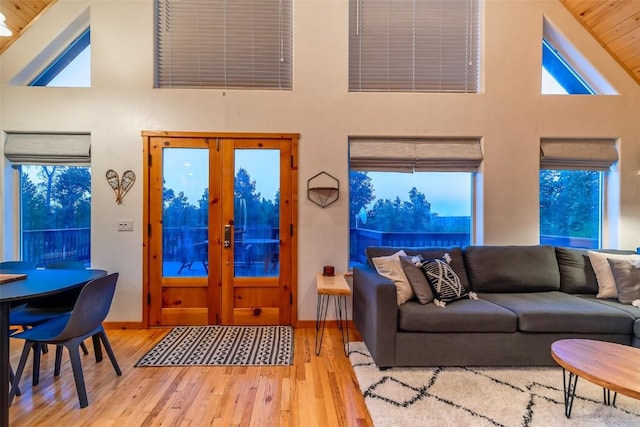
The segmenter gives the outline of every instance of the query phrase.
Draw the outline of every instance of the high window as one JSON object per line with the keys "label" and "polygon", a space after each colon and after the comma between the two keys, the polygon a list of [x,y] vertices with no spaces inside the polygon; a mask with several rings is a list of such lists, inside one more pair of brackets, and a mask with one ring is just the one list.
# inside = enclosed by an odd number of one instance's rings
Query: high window
{"label": "high window", "polygon": [[56,261],[80,261],[89,265],[91,257],[91,190],[90,149],[89,134],[34,134],[15,133],[6,135],[5,155],[19,172],[20,177],[17,189],[20,195],[20,259],[42,265]]}
{"label": "high window", "polygon": [[173,1],[167,0],[155,0],[155,87],[162,88],[176,87],[191,88],[242,88],[288,90],[292,88],[292,0],[212,0],[208,1],[192,0]]}
{"label": "high window", "polygon": [[90,40],[90,30],[88,27],[53,61],[34,79],[28,84],[32,86],[67,87],[91,87],[91,72],[90,61],[91,57]]}
{"label": "high window", "polygon": [[602,247],[602,232],[605,180],[612,164],[618,159],[614,140],[558,139],[542,139],[541,145],[540,198],[540,244],[595,249]]}
{"label": "high window", "polygon": [[364,249],[368,246],[465,246],[471,244],[473,193],[473,177],[483,159],[478,138],[420,138],[416,139],[351,137],[350,142],[350,263],[364,262]]}
{"label": "high window", "polygon": [[407,92],[458,92],[473,93],[479,90],[479,47],[480,23],[479,0],[349,0],[349,91]]}

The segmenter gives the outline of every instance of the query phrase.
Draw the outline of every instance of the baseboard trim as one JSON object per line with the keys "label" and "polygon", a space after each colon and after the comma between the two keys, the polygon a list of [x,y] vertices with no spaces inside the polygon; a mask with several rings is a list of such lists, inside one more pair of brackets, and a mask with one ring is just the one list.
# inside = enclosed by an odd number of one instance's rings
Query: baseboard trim
{"label": "baseboard trim", "polygon": [[[105,322],[103,325],[105,329],[116,330],[116,329],[127,330],[133,330],[150,329],[145,327],[142,322]],[[293,326],[296,328],[312,328],[312,329],[316,327],[316,320],[298,320],[297,324]],[[325,328],[337,328],[337,324],[335,319],[328,319],[326,323]],[[348,320],[347,324],[349,328],[354,328],[352,320]]]}
{"label": "baseboard trim", "polygon": [[[316,320],[298,320],[297,325],[296,323],[295,328],[316,328]],[[329,320],[329,318],[326,322],[325,328],[337,328],[337,322],[333,319]],[[348,320],[347,323],[348,327],[352,329],[354,326],[352,320]]]}
{"label": "baseboard trim", "polygon": [[104,322],[103,325],[105,329],[109,329],[114,330],[114,329],[129,330],[134,330],[149,329],[144,327],[142,322]]}

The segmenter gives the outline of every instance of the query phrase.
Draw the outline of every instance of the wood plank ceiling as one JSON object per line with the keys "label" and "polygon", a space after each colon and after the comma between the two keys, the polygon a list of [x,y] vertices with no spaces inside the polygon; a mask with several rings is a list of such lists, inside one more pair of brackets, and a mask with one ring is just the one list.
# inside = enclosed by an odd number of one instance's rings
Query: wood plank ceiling
{"label": "wood plank ceiling", "polygon": [[[559,0],[572,14],[612,56],[640,85],[640,0]],[[0,0],[0,10],[7,18],[6,23],[13,33],[12,37],[0,37],[0,55],[22,34],[28,30],[29,25],[44,11],[57,0]]]}
{"label": "wood plank ceiling", "polygon": [[0,37],[0,55],[18,38],[23,34],[40,14],[56,1],[54,0],[0,0],[0,11],[6,18],[6,25],[12,31],[13,35],[9,37]]}
{"label": "wood plank ceiling", "polygon": [[571,13],[633,78],[640,85],[640,1],[636,0],[560,0]]}

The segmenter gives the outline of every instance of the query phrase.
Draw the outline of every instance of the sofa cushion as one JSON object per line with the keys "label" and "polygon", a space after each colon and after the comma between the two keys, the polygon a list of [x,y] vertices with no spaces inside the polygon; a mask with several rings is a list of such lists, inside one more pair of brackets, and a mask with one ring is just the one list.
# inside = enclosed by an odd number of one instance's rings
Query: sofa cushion
{"label": "sofa cushion", "polygon": [[524,332],[537,332],[586,333],[621,334],[631,334],[634,320],[633,316],[615,308],[593,301],[560,292],[551,292],[484,294],[478,296],[501,306],[515,313],[518,317],[518,330]]}
{"label": "sofa cushion", "polygon": [[443,309],[433,304],[422,305],[415,301],[411,301],[399,307],[399,322],[398,327],[400,331],[417,332],[515,332],[517,327],[517,318],[514,313],[502,307],[483,300],[467,300],[459,301]]}
{"label": "sofa cushion", "polygon": [[399,305],[404,303],[414,297],[413,291],[403,270],[400,261],[400,256],[407,256],[404,251],[401,250],[393,254],[386,256],[376,257],[372,259],[372,261],[376,270],[380,275],[393,281],[396,287],[397,295],[397,304]]}
{"label": "sofa cushion", "polygon": [[630,261],[626,260],[621,260],[610,258],[608,261],[612,271],[619,301],[624,304],[631,304],[636,300],[640,300],[640,261],[638,261],[638,267]]}
{"label": "sofa cushion", "polygon": [[597,296],[599,298],[617,298],[617,291],[614,278],[609,264],[608,259],[618,259],[635,261],[640,259],[640,255],[626,255],[606,253],[592,251],[588,251],[589,257],[597,278],[599,290]]}
{"label": "sofa cushion", "polygon": [[534,246],[468,246],[463,253],[472,290],[478,292],[537,292],[558,290],[560,286],[560,276],[554,248],[550,246],[538,245]]}
{"label": "sofa cushion", "polygon": [[426,304],[433,301],[434,297],[431,287],[421,269],[414,263],[418,262],[422,262],[423,259],[421,255],[415,256],[401,256],[400,259],[401,265],[406,276],[416,297],[421,304]]}
{"label": "sofa cushion", "polygon": [[597,294],[598,290],[598,284],[596,276],[591,264],[587,250],[569,248],[557,247],[555,249],[560,275],[560,291],[573,294]]}
{"label": "sofa cushion", "polygon": [[365,253],[370,266],[375,267],[371,261],[372,257],[388,256],[402,249],[409,256],[421,255],[425,259],[431,259],[444,257],[445,252],[449,254],[451,258],[450,265],[456,273],[465,289],[470,290],[469,281],[465,267],[465,262],[461,247],[439,248],[407,248],[383,246],[370,246],[365,249]]}
{"label": "sofa cushion", "polygon": [[602,299],[596,298],[596,296],[592,294],[579,294],[578,297],[594,302],[605,305],[609,307],[617,309],[626,313],[630,315],[635,319],[640,319],[640,308],[632,305],[620,303],[617,299]]}

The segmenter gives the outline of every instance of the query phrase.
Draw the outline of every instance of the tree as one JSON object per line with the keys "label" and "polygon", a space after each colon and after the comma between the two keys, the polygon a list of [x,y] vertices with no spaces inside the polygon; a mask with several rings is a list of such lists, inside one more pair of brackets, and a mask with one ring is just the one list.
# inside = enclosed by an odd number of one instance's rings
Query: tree
{"label": "tree", "polygon": [[349,207],[351,228],[355,228],[353,222],[355,217],[360,211],[363,208],[370,204],[375,199],[373,186],[371,178],[368,176],[367,172],[359,171],[350,171],[349,176],[349,188],[350,196]]}
{"label": "tree", "polygon": [[57,228],[81,228],[90,227],[91,197],[91,177],[89,169],[84,167],[59,167],[55,175],[51,186],[52,194],[55,204]]}
{"label": "tree", "polygon": [[600,171],[553,170],[541,170],[540,175],[540,235],[581,237],[597,239],[599,235],[600,207]]}

